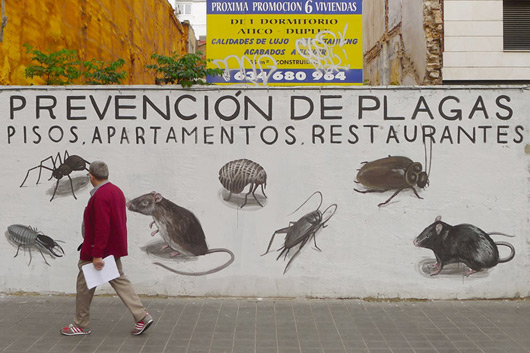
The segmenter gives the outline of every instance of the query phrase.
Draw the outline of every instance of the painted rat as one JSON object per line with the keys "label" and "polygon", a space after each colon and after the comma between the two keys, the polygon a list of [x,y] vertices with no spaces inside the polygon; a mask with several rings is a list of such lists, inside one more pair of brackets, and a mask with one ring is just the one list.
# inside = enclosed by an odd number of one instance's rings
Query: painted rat
{"label": "painted rat", "polygon": [[150,225],[151,228],[156,223],[157,229],[150,234],[153,236],[159,232],[168,247],[173,250],[171,256],[179,255],[198,256],[218,252],[225,252],[229,254],[231,258],[224,264],[211,270],[202,272],[185,272],[176,270],[157,262],[155,264],[175,273],[183,275],[198,276],[210,274],[221,270],[229,266],[234,260],[234,255],[230,250],[222,248],[212,249],[208,249],[203,230],[199,221],[192,212],[162,197],[161,193],[153,192],[140,196],[128,202],[126,207],[131,211],[152,216],[154,221]]}
{"label": "painted rat", "polygon": [[[430,249],[434,252],[437,262],[431,275],[438,275],[446,264],[461,262],[467,265],[472,270],[465,273],[468,275],[495,266],[499,263],[507,262],[513,259],[515,255],[515,251],[513,246],[506,242],[494,242],[489,235],[495,234],[502,235],[507,235],[502,233],[486,233],[477,227],[470,224],[462,224],[453,226],[441,221],[441,216],[438,216],[433,224],[424,229],[423,231],[413,242],[415,246]],[[499,258],[499,254],[497,245],[504,245],[512,250],[509,256],[503,259]]]}

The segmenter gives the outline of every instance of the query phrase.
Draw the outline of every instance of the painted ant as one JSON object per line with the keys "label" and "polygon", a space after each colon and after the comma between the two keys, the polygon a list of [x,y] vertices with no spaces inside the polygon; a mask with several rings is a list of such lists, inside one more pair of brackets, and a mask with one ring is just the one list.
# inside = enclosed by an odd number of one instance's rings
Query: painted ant
{"label": "painted ant", "polygon": [[[90,163],[78,155],[69,155],[68,151],[65,150],[64,157],[62,160],[59,152],[56,157],[51,156],[41,161],[40,164],[28,170],[25,178],[20,187],[23,186],[29,175],[30,171],[39,168],[39,174],[36,185],[40,182],[42,168],[52,171],[52,175],[48,180],[53,178],[58,179],[50,202],[54,199],[59,183],[59,180],[65,175],[69,178],[72,194],[76,200],[77,199],[75,195],[72,180],[69,174],[73,171],[80,171],[84,170],[89,171],[87,167]],[[50,159],[53,164],[53,169],[42,164]]]}

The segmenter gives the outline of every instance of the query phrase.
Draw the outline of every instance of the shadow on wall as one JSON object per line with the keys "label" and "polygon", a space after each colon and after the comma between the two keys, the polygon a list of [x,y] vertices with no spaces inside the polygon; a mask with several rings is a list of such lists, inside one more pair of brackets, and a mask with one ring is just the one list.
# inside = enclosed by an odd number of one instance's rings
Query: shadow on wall
{"label": "shadow on wall", "polygon": [[174,250],[168,246],[166,242],[162,240],[154,240],[141,247],[141,250],[146,251],[147,255],[162,259],[171,260],[175,263],[187,263],[193,261],[197,261],[198,257],[194,255],[187,255],[179,254],[178,256],[174,254]]}
{"label": "shadow on wall", "polygon": [[239,193],[241,194],[231,194],[228,190],[224,189],[220,189],[218,194],[220,199],[222,199],[223,204],[228,207],[233,209],[246,210],[248,211],[261,209],[267,205],[267,197],[260,195],[254,195],[254,198],[247,199],[247,194]]}
{"label": "shadow on wall", "polygon": [[[465,271],[469,269],[467,266],[462,263],[455,263],[447,265],[440,271],[438,275],[431,275],[437,267],[436,265],[437,263],[436,259],[430,258],[425,258],[418,262],[416,266],[418,271],[422,276],[435,279],[440,277],[447,278],[453,278],[456,276],[468,277],[465,275]],[[484,278],[489,275],[490,269],[478,272],[468,278]]]}
{"label": "shadow on wall", "polygon": [[[55,192],[55,197],[62,197],[67,196],[72,194],[72,187],[74,192],[77,193],[86,188],[90,184],[88,175],[83,176],[79,176],[72,178],[72,185],[71,185],[69,180],[61,180],[59,183]],[[55,185],[52,185],[46,192],[47,195],[53,195],[55,189]]]}

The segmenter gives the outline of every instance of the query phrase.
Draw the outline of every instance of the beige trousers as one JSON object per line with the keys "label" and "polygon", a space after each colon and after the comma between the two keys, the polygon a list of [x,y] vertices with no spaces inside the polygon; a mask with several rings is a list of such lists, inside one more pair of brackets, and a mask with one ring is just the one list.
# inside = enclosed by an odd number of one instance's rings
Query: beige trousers
{"label": "beige trousers", "polygon": [[[114,289],[122,301],[133,315],[135,322],[137,322],[144,318],[146,314],[146,310],[139,297],[134,291],[130,282],[125,276],[122,270],[121,258],[116,258],[116,263],[120,276],[113,280],[109,281],[109,283]],[[77,278],[76,315],[74,320],[74,324],[79,327],[85,329],[89,329],[89,315],[90,307],[96,288],[88,289],[86,283],[82,269],[82,266],[93,262],[80,260],[78,263],[79,273]]]}

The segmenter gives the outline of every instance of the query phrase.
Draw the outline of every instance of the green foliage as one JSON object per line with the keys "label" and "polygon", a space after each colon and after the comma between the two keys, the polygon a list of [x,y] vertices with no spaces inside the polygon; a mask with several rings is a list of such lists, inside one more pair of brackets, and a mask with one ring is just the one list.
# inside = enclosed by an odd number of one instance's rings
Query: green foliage
{"label": "green foliage", "polygon": [[83,63],[85,70],[83,74],[85,78],[85,83],[92,85],[97,85],[120,84],[123,79],[128,75],[126,71],[117,72],[117,70],[125,64],[125,60],[119,59],[113,62],[108,63],[94,59],[90,61],[86,61]]}
{"label": "green foliage", "polygon": [[79,78],[81,74],[79,68],[78,69],[79,62],[77,58],[77,52],[74,50],[62,49],[58,51],[49,53],[50,54],[43,53],[28,44],[24,44],[27,50],[26,54],[32,54],[32,60],[37,62],[39,65],[30,65],[25,70],[25,76],[28,78],[39,77],[44,79],[46,85],[61,85],[72,84],[75,79]]}
{"label": "green foliage", "polygon": [[151,58],[156,60],[156,64],[150,65],[146,65],[146,68],[153,69],[162,76],[162,77],[156,81],[168,84],[179,84],[185,87],[189,87],[195,84],[203,85],[208,84],[205,80],[207,75],[214,76],[222,76],[223,70],[219,68],[206,68],[207,64],[210,60],[205,60],[195,53],[188,53],[180,57],[179,58],[175,52],[172,56],[161,55],[154,53]]}

